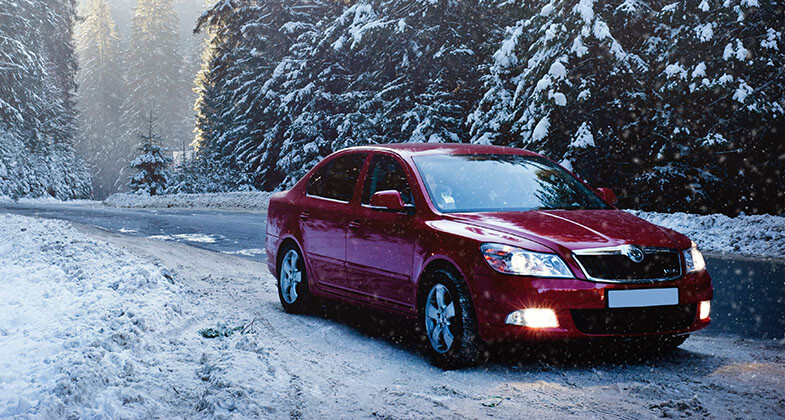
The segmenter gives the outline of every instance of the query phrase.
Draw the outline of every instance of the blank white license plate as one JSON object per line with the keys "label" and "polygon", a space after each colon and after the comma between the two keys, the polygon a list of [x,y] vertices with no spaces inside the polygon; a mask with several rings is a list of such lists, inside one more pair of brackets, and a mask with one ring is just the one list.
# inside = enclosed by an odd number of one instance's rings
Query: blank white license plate
{"label": "blank white license plate", "polygon": [[619,308],[642,307],[656,306],[677,305],[679,301],[678,292],[678,288],[660,288],[656,289],[613,290],[608,290],[608,308]]}

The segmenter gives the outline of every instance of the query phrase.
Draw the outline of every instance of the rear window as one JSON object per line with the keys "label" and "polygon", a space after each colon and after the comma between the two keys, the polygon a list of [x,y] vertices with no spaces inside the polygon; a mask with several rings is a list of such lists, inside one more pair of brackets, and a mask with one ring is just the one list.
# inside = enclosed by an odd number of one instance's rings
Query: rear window
{"label": "rear window", "polygon": [[333,159],[311,176],[307,188],[307,194],[313,196],[337,200],[347,202],[351,200],[362,167],[368,153],[353,153],[340,156]]}

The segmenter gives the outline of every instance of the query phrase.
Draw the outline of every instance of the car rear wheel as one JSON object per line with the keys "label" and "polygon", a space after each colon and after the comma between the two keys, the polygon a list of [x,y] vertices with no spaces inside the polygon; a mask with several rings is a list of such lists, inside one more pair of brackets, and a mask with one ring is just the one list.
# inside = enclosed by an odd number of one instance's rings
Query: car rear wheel
{"label": "car rear wheel", "polygon": [[465,286],[457,278],[453,273],[441,269],[433,272],[425,289],[425,293],[420,306],[420,325],[424,326],[425,339],[434,365],[447,369],[457,368],[474,364],[478,361],[481,350],[481,341],[477,332],[477,323],[472,303]]}
{"label": "car rear wheel", "polygon": [[301,313],[305,312],[310,302],[310,296],[308,285],[304,259],[299,251],[294,247],[289,247],[282,250],[283,256],[281,260],[278,272],[278,288],[280,301],[285,311],[289,313]]}

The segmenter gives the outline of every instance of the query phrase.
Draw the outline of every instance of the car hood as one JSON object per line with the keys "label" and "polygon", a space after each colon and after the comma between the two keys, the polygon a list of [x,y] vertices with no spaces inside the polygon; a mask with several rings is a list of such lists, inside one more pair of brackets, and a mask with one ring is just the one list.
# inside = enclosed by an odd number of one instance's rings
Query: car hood
{"label": "car hood", "polygon": [[549,210],[545,211],[474,213],[453,213],[446,216],[455,221],[502,232],[537,242],[554,250],[573,250],[631,244],[647,247],[686,248],[690,245],[689,239],[682,235],[655,225],[624,211],[616,210]]}

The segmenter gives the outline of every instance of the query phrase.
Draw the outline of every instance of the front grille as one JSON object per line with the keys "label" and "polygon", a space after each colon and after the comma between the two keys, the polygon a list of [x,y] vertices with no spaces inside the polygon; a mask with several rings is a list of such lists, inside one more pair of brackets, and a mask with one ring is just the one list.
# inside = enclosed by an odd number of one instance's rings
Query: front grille
{"label": "front grille", "polygon": [[654,249],[645,249],[643,261],[637,263],[624,254],[580,254],[575,257],[591,279],[620,281],[651,280],[661,280],[677,278],[681,273],[681,266],[679,254],[676,250]]}
{"label": "front grille", "polygon": [[628,334],[666,332],[674,332],[688,328],[695,321],[697,305],[693,304],[637,308],[589,309],[575,309],[570,311],[576,328],[581,332],[587,334]]}

